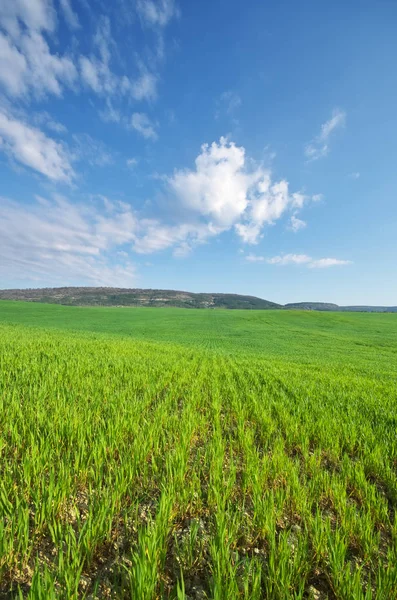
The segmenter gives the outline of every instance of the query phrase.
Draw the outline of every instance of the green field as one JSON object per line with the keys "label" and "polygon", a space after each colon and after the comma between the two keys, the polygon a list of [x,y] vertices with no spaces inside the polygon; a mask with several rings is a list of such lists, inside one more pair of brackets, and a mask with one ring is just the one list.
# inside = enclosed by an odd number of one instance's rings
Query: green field
{"label": "green field", "polygon": [[84,308],[0,301],[0,598],[65,599],[89,598],[218,600],[249,599],[397,599],[397,315],[276,311],[230,311],[216,310]]}

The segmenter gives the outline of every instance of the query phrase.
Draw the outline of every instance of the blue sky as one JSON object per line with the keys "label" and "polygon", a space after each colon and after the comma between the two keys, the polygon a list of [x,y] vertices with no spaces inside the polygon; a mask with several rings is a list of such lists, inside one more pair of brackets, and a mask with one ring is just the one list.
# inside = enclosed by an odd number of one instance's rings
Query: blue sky
{"label": "blue sky", "polygon": [[165,0],[0,0],[0,288],[76,285],[164,288],[251,294],[279,302],[313,300],[352,304],[397,304],[397,196],[397,70],[396,3],[392,0],[336,2],[205,0],[200,2]]}

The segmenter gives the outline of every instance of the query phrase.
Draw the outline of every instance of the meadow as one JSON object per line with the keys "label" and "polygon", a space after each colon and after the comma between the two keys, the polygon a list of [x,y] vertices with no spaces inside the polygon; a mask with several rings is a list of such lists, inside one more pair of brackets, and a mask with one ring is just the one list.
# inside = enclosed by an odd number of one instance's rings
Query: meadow
{"label": "meadow", "polygon": [[109,598],[142,600],[325,599],[397,599],[397,315],[279,311],[240,311],[145,308],[83,308],[4,301],[0,303],[0,598],[60,599]]}

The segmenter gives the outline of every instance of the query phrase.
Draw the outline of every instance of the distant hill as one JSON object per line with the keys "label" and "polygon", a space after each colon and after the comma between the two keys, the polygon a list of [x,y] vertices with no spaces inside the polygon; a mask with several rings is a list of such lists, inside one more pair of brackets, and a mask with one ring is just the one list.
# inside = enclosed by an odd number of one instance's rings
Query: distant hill
{"label": "distant hill", "polygon": [[367,306],[363,305],[365,306],[347,306],[339,307],[339,310],[343,311],[356,312],[389,312],[396,313],[397,311],[397,306],[392,307],[378,306]]}
{"label": "distant hill", "polygon": [[284,306],[267,300],[252,296],[233,294],[209,293],[195,293],[173,290],[136,289],[101,287],[63,287],[59,288],[25,289],[0,290],[0,300],[15,300],[59,304],[73,306],[103,306],[134,307],[141,306],[160,307],[169,306],[187,308],[262,309],[279,309],[351,312],[392,312],[397,313],[397,307],[367,306],[339,306],[333,303],[309,302],[289,303]]}
{"label": "distant hill", "polygon": [[285,305],[285,309],[309,310],[324,311],[337,311],[341,309],[337,304],[318,302],[301,302],[299,303],[290,303]]}
{"label": "distant hill", "polygon": [[27,289],[19,290],[0,290],[0,299],[6,300],[18,300],[81,306],[154,306],[161,307],[168,306],[188,308],[214,308],[237,309],[269,309],[282,308],[281,305],[252,296],[247,296],[235,294],[205,293],[192,293],[183,291],[167,290],[111,288],[101,287],[96,288],[86,287],[66,287],[62,288]]}
{"label": "distant hill", "polygon": [[361,305],[363,306],[341,306],[332,303],[314,302],[301,302],[299,303],[289,303],[284,306],[285,309],[305,310],[326,311],[351,312],[397,312],[397,307],[373,306]]}

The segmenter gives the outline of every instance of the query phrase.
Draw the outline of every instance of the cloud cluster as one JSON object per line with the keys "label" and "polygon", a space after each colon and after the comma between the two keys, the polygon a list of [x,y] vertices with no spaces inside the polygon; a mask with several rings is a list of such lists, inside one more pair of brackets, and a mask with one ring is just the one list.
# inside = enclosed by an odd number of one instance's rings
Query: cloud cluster
{"label": "cloud cluster", "polygon": [[[148,254],[171,249],[176,257],[185,256],[195,247],[227,231],[234,231],[243,243],[256,244],[261,237],[265,226],[274,224],[283,217],[292,213],[291,222],[295,230],[304,227],[296,215],[312,198],[299,192],[290,192],[287,180],[273,180],[271,172],[247,158],[245,149],[222,137],[219,142],[203,145],[192,169],[177,170],[170,176],[160,178],[164,186],[163,197],[167,199],[167,217],[148,218],[143,212],[138,214],[130,205],[101,198],[96,202],[77,205],[58,196],[50,200],[40,199],[35,203],[26,206],[4,200],[0,209],[1,231],[1,253],[4,269],[10,269],[15,261],[15,273],[19,266],[27,272],[55,274],[59,272],[69,281],[84,274],[84,263],[89,271],[88,279],[103,284],[102,272],[115,284],[121,284],[119,277],[132,276],[134,266],[120,267],[121,253]],[[46,136],[40,131],[0,112],[0,141],[6,151],[16,159],[54,181],[70,182],[74,175],[70,160],[77,160],[79,153],[94,164],[106,165],[111,159],[103,147],[87,136],[74,139],[76,150],[74,155],[68,155],[61,143]],[[313,259],[309,256],[289,254],[268,259],[248,253],[246,260],[280,265],[297,264],[320,268],[347,263],[333,258]],[[131,125],[147,138],[156,134],[144,113],[135,113]],[[116,278],[111,279],[112,265],[119,265]],[[133,158],[126,162],[132,167],[137,163]]]}
{"label": "cloud cluster", "polygon": [[234,227],[236,232],[243,242],[250,244],[258,243],[265,225],[272,225],[289,210],[298,211],[311,199],[300,193],[290,193],[287,180],[273,181],[270,171],[259,165],[252,168],[251,163],[246,156],[245,148],[237,145],[223,137],[218,142],[202,146],[201,152],[195,162],[195,170],[178,170],[167,180],[170,189],[183,207],[202,219],[218,233]]}
{"label": "cloud cluster", "polygon": [[327,155],[329,151],[329,139],[332,133],[337,129],[343,127],[346,121],[346,113],[339,109],[334,109],[331,117],[329,120],[322,124],[320,134],[313,139],[305,148],[305,154],[308,161],[315,161]]}
{"label": "cloud cluster", "polygon": [[26,96],[31,92],[39,98],[48,94],[61,95],[63,87],[73,87],[77,79],[77,70],[71,57],[67,55],[62,56],[52,53],[44,34],[53,34],[56,27],[56,14],[51,0],[14,0],[10,2],[1,2],[0,7],[0,54],[3,58],[0,62],[0,82],[12,97]]}
{"label": "cloud cluster", "polygon": [[[0,83],[11,97],[23,97],[27,100],[30,95],[40,98],[50,95],[61,96],[66,88],[77,92],[86,88],[108,100],[124,98],[139,101],[153,101],[157,95],[158,74],[147,67],[141,59],[137,59],[137,74],[133,77],[124,73],[117,73],[113,63],[118,56],[119,51],[111,33],[111,24],[108,17],[101,15],[98,19],[96,32],[92,40],[92,51],[88,54],[79,54],[75,50],[63,55],[52,50],[49,42],[54,42],[58,20],[53,0],[12,0],[0,3]],[[137,4],[136,9],[144,24],[164,28],[170,20],[178,14],[177,7],[173,0],[140,0]],[[61,13],[71,29],[77,31],[80,27],[78,17],[73,9],[71,0],[59,0]]]}

